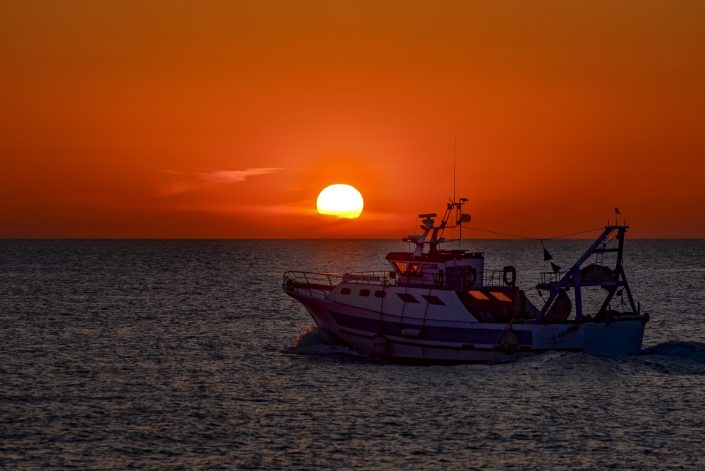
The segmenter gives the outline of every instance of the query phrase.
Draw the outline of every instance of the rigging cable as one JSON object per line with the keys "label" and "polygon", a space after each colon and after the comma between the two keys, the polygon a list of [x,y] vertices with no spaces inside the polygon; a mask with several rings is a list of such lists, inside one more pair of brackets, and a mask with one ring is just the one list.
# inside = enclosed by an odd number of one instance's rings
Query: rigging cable
{"label": "rigging cable", "polygon": [[541,238],[537,237],[526,236],[509,233],[487,229],[480,228],[468,226],[465,230],[472,230],[474,231],[506,236],[520,239],[541,241],[546,240],[551,240],[558,239],[599,231],[604,229],[603,227],[599,227],[576,232],[554,236]]}

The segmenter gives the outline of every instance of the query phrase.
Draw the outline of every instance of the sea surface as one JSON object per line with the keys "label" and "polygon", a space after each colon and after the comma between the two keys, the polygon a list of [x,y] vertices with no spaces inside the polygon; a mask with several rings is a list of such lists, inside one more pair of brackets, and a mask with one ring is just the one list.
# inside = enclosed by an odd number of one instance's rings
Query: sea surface
{"label": "sea surface", "polygon": [[[5,469],[495,469],[635,469],[679,467],[703,470],[705,461],[705,241],[628,241],[625,266],[637,301],[650,316],[642,355],[608,359],[573,353],[550,352],[504,365],[408,366],[371,362],[317,330],[305,310],[281,290],[282,272],[293,269],[329,272],[386,269],[385,253],[407,248],[397,241],[0,241],[0,468]],[[545,266],[540,245],[534,241],[466,241],[465,248],[486,252],[487,268],[518,267],[518,283],[537,299],[533,287]],[[566,268],[590,241],[547,242],[556,263]]]}

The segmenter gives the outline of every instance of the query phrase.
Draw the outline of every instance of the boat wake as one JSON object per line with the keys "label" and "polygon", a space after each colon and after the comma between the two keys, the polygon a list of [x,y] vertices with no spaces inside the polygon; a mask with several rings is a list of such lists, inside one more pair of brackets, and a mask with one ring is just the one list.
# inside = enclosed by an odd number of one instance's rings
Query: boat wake
{"label": "boat wake", "polygon": [[367,357],[354,351],[343,344],[326,332],[322,330],[315,325],[311,325],[297,338],[295,344],[288,348],[287,352],[295,354],[325,357],[330,357],[346,361],[367,362]]}
{"label": "boat wake", "polygon": [[705,364],[705,343],[690,341],[670,341],[642,350],[642,355],[662,355],[674,357],[682,357],[691,361]]}
{"label": "boat wake", "polygon": [[[623,357],[624,360],[652,368],[666,374],[705,374],[705,343],[690,341],[670,341],[644,349],[638,356]],[[367,363],[373,360],[351,349],[326,332],[311,324],[297,339],[295,343],[287,349],[287,353],[332,359],[342,361]],[[548,362],[555,362],[556,358],[571,355],[565,352],[546,352],[546,353],[523,359],[523,362],[530,364]]]}
{"label": "boat wake", "polygon": [[690,341],[670,341],[647,348],[642,351],[638,358],[650,366],[662,372],[670,374],[705,374],[705,343]]}

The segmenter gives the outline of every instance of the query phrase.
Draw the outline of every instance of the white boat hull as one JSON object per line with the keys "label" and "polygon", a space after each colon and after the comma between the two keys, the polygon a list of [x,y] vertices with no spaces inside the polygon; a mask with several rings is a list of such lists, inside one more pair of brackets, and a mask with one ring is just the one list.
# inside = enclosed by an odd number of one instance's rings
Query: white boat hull
{"label": "white boat hull", "polygon": [[475,321],[464,322],[403,317],[343,304],[331,299],[299,293],[289,293],[304,305],[318,326],[359,352],[372,357],[400,361],[425,362],[501,362],[551,350],[579,351],[599,356],[618,356],[640,353],[643,338],[645,319],[639,316],[634,316],[596,322],[548,324],[525,323],[505,324],[482,323]]}

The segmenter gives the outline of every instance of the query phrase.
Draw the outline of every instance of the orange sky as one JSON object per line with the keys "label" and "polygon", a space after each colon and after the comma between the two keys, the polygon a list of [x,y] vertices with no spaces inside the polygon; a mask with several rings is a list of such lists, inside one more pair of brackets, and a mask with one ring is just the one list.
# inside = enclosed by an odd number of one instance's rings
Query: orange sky
{"label": "orange sky", "polygon": [[[397,237],[413,231],[415,213],[441,210],[452,189],[453,140],[457,134],[458,192],[470,198],[474,225],[514,233],[544,236],[600,226],[618,205],[633,227],[631,236],[705,238],[705,1],[688,1],[378,1],[54,1],[0,1],[0,237],[297,237]],[[359,220],[335,220],[314,214],[317,192],[332,182],[356,185],[365,198],[365,211]]]}

